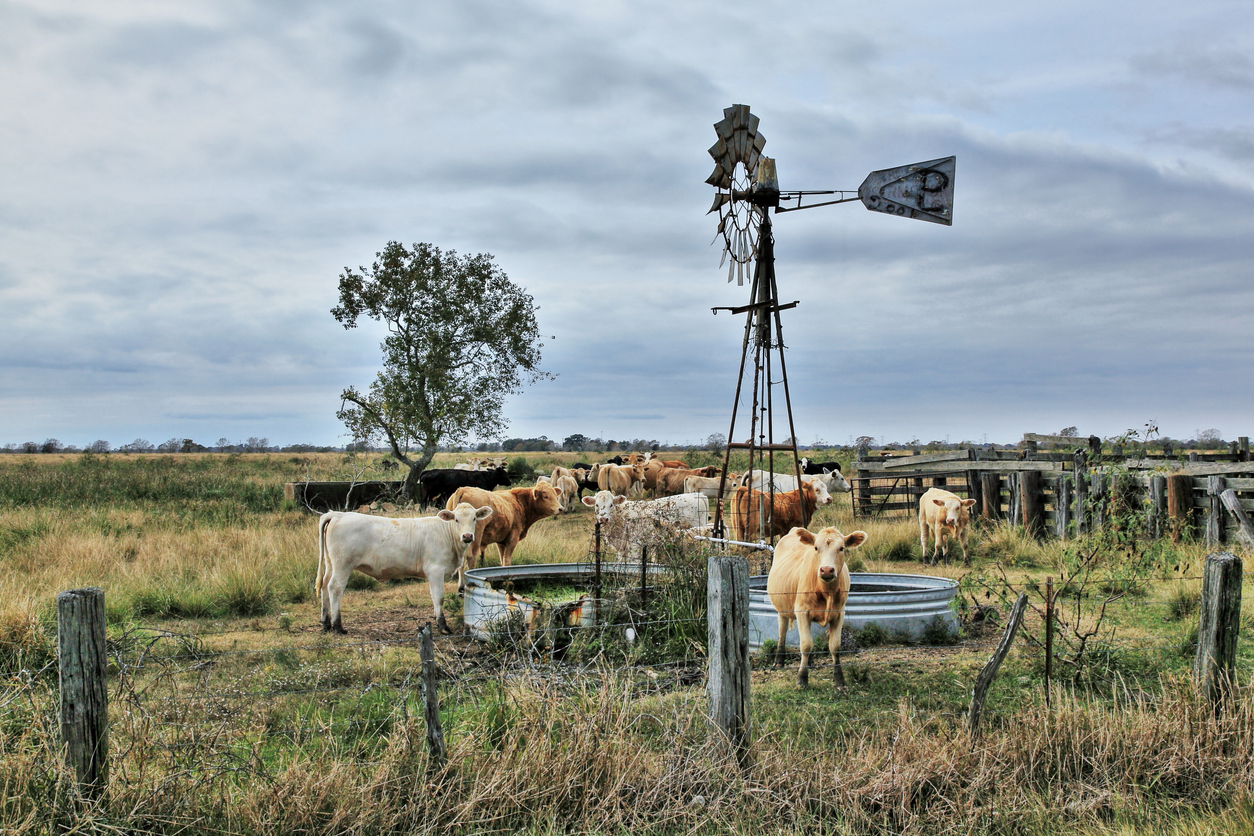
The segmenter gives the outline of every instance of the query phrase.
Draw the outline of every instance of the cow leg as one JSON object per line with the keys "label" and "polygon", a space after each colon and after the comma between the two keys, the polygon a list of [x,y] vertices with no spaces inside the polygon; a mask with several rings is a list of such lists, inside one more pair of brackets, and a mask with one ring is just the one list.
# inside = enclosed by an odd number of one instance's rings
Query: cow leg
{"label": "cow leg", "polygon": [[834,619],[829,617],[828,640],[828,649],[834,661],[834,670],[833,677],[836,687],[845,687],[846,683],[843,674],[840,655],[843,625],[843,604],[841,611]]}
{"label": "cow leg", "polygon": [[962,548],[964,565],[969,565],[970,561],[965,541],[967,532],[965,528],[958,533],[958,539]]}
{"label": "cow leg", "polygon": [[944,526],[939,524],[936,528],[934,547],[931,561],[931,565],[935,565],[946,555],[943,551],[945,540]]}
{"label": "cow leg", "polygon": [[809,676],[810,664],[813,647],[813,639],[809,611],[796,613],[800,643],[801,660],[798,678],[798,685],[802,688],[807,688],[809,684]]}
{"label": "cow leg", "polygon": [[[329,619],[329,629],[342,635],[347,632],[342,625],[341,614],[341,600],[347,585],[348,577],[351,571],[341,573],[337,570],[332,575],[327,584],[326,593],[328,600],[327,615]],[[324,630],[326,624],[324,619]]]}
{"label": "cow leg", "polygon": [[499,555],[500,565],[507,567],[511,565],[512,555],[520,539],[515,536],[511,535],[505,543],[497,544],[497,547]]}
{"label": "cow leg", "polygon": [[778,617],[778,640],[774,657],[774,666],[778,668],[784,664],[787,634],[790,622],[790,618],[782,613]]}
{"label": "cow leg", "polygon": [[429,590],[433,605],[434,612],[437,618],[437,627],[444,634],[451,634],[452,631],[448,627],[442,607],[444,595],[444,585],[445,579],[443,575],[434,576],[428,575]]}
{"label": "cow leg", "polygon": [[928,528],[924,514],[920,511],[919,520],[919,527],[921,548],[923,560],[926,564],[928,555],[926,537]]}

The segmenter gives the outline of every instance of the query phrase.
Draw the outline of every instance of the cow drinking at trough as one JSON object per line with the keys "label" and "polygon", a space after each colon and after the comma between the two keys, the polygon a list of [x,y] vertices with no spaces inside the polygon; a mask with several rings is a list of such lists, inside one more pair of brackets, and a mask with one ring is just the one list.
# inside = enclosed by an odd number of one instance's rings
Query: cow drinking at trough
{"label": "cow drinking at trough", "polygon": [[811,655],[814,645],[811,624],[826,626],[829,651],[834,659],[833,679],[837,687],[845,685],[840,659],[840,652],[845,605],[852,584],[844,554],[846,549],[862,545],[868,539],[865,532],[857,530],[846,536],[834,527],[826,527],[816,534],[796,526],[779,541],[775,549],[767,586],[767,594],[778,614],[778,641],[775,660],[777,666],[782,664],[788,630],[792,621],[797,622],[801,655],[798,683],[803,688],[808,686]]}
{"label": "cow drinking at trough", "polygon": [[[512,555],[519,542],[525,538],[531,526],[540,520],[560,513],[562,509],[559,493],[550,484],[540,484],[533,487],[494,492],[471,487],[459,488],[448,501],[448,508],[465,501],[475,508],[490,507],[494,513],[479,524],[474,541],[465,553],[465,565],[472,570],[486,546],[494,543],[497,547],[502,567],[511,565]],[[459,572],[459,591],[464,590],[464,575]]]}
{"label": "cow drinking at trough", "polygon": [[352,571],[358,571],[380,580],[408,577],[427,578],[439,630],[449,633],[442,608],[445,580],[460,570],[465,552],[475,540],[477,525],[494,513],[491,508],[475,508],[468,504],[459,504],[432,517],[416,518],[385,518],[351,512],[331,511],[320,516],[318,531],[319,558],[316,587],[321,606],[321,621],[324,630],[344,633],[340,609],[341,599]]}
{"label": "cow drinking at trough", "polygon": [[929,488],[920,499],[919,516],[920,539],[924,561],[928,559],[927,538],[929,534],[934,535],[934,548],[930,563],[936,563],[938,556],[948,561],[948,539],[957,539],[962,547],[964,563],[969,561],[965,541],[966,531],[970,518],[969,510],[975,503],[974,499],[963,500],[951,492],[936,488]]}

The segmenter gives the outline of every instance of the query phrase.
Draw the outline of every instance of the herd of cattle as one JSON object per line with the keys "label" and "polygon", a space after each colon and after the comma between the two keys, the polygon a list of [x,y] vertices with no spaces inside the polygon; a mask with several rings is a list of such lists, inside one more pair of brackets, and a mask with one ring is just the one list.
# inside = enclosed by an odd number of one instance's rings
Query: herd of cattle
{"label": "herd of cattle", "polygon": [[[721,492],[730,496],[729,521],[734,540],[783,538],[775,545],[767,592],[779,614],[780,654],[791,622],[797,621],[802,654],[799,683],[806,685],[812,648],[811,623],[824,624],[835,661],[834,678],[843,685],[839,656],[843,609],[851,585],[844,550],[862,545],[868,537],[862,530],[846,535],[830,527],[814,533],[803,527],[818,507],[832,502],[832,492],[850,491],[837,462],[814,463],[802,458],[801,483],[793,475],[753,471],[722,476],[716,467],[690,468],[683,461],[664,461],[634,453],[602,464],[559,467],[532,486],[512,488],[504,466],[429,470],[420,475],[420,501],[445,506],[434,517],[394,518],[334,510],[319,519],[317,588],[323,629],[344,633],[339,605],[353,570],[381,580],[409,577],[427,578],[438,628],[449,633],[442,607],[445,583],[456,573],[459,592],[465,589],[464,570],[474,568],[487,545],[496,544],[502,566],[510,565],[513,552],[535,523],[583,504],[591,508],[608,545],[625,560],[638,561],[641,549],[676,532],[700,533],[709,528],[711,503]],[[926,557],[928,533],[934,535],[934,554],[948,555],[948,538],[958,539],[966,553],[964,534],[972,502],[933,487],[920,499],[920,540]],[[631,499],[649,491],[652,499]]]}

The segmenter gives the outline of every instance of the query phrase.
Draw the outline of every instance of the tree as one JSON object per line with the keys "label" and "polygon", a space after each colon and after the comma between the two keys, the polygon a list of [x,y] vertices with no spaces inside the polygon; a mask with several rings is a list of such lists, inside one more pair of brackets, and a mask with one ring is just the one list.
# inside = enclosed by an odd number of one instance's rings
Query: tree
{"label": "tree", "polygon": [[574,452],[582,452],[589,440],[584,434],[575,433],[565,438],[562,444],[563,450]]}
{"label": "tree", "polygon": [[63,451],[63,446],[61,442],[54,438],[48,438],[40,447],[40,452],[45,453],[57,453]]}
{"label": "tree", "polygon": [[720,432],[716,432],[709,435],[706,440],[704,446],[709,450],[717,454],[722,453],[726,444],[726,436]]}
{"label": "tree", "polygon": [[107,440],[99,439],[90,444],[87,451],[97,454],[104,454],[110,452],[111,446]]}
{"label": "tree", "polygon": [[182,443],[181,439],[177,438],[171,438],[157,445],[157,451],[164,453],[176,453],[180,450]]}
{"label": "tree", "polygon": [[541,347],[532,297],[510,281],[488,253],[464,256],[423,243],[408,249],[394,241],[387,244],[370,268],[345,269],[339,280],[340,302],[330,313],[346,328],[354,328],[362,316],[384,323],[388,333],[382,343],[383,367],[365,393],[351,386],[343,391],[338,416],[356,439],[384,438],[394,458],[409,468],[403,489],[411,498],[418,479],[441,444],[462,443],[472,434],[480,438],[499,437],[506,426],[501,414],[505,397],[520,392],[523,383],[552,378],[540,369]]}

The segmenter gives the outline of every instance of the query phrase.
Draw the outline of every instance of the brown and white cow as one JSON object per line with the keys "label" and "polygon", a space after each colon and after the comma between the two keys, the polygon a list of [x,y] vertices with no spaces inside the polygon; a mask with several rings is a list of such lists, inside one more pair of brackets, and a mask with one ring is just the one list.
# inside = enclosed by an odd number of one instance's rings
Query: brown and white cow
{"label": "brown and white cow", "polygon": [[604,464],[597,470],[597,484],[599,490],[607,490],[616,495],[627,496],[640,490],[643,483],[643,465],[614,465]]}
{"label": "brown and white cow", "polygon": [[776,544],[767,585],[767,594],[778,614],[778,643],[776,648],[775,665],[782,665],[790,623],[797,622],[801,655],[798,683],[803,688],[808,686],[811,654],[814,646],[811,625],[816,624],[826,627],[829,652],[833,655],[835,685],[845,686],[840,653],[845,604],[850,591],[851,579],[844,553],[846,549],[859,546],[867,540],[866,532],[857,531],[845,536],[835,527],[826,527],[816,534],[796,526]]}
{"label": "brown and white cow", "polygon": [[672,468],[668,467],[662,469],[658,472],[656,490],[659,495],[671,495],[685,492],[684,483],[685,479],[691,476],[710,478],[716,476],[721,469],[712,465],[703,468],[691,469]]}
{"label": "brown and white cow", "polygon": [[[491,543],[497,546],[502,567],[511,565],[512,555],[519,542],[525,538],[531,526],[540,520],[562,512],[559,494],[551,485],[540,484],[529,488],[516,488],[498,492],[469,487],[459,488],[448,501],[449,508],[464,501],[475,508],[491,507],[494,513],[479,524],[474,541],[465,553],[465,566],[474,569],[484,548]],[[459,591],[464,589],[464,577],[459,572]]]}
{"label": "brown and white cow", "polygon": [[430,518],[387,518],[349,512],[329,511],[319,518],[319,557],[316,587],[321,606],[321,621],[324,630],[344,633],[340,609],[341,599],[353,570],[380,580],[409,577],[427,578],[439,629],[449,632],[442,609],[445,580],[460,571],[464,553],[476,540],[479,524],[493,515],[493,508],[476,508],[460,502]]}
{"label": "brown and white cow", "polygon": [[[772,494],[739,486],[731,496],[730,523],[737,540],[746,541],[756,538],[769,538],[785,534],[793,527],[800,526],[812,518],[819,502],[814,484],[803,484],[800,490]],[[768,507],[772,508],[770,531],[766,530],[766,524],[761,515]]]}
{"label": "brown and white cow", "polygon": [[967,548],[965,543],[966,531],[970,518],[969,510],[975,503],[974,499],[963,500],[951,492],[936,488],[929,488],[920,499],[919,516],[920,537],[923,557],[927,562],[927,538],[929,534],[934,535],[934,549],[930,563],[935,563],[938,556],[948,561],[948,538],[957,539],[962,547],[964,562],[968,561]]}

